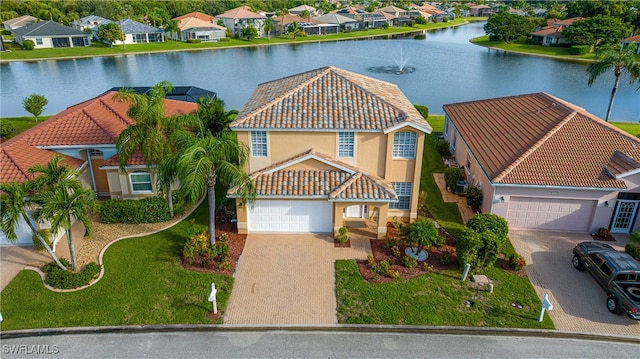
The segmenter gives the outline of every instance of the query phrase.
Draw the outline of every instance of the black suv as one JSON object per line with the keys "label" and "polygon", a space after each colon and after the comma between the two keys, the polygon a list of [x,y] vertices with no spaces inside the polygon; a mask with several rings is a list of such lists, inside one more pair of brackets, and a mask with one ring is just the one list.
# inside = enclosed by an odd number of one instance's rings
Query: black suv
{"label": "black suv", "polygon": [[608,244],[597,242],[583,242],[574,247],[572,263],[575,268],[581,271],[587,269],[605,291],[607,295],[606,305],[609,311],[616,314],[625,313],[631,319],[640,320],[640,263],[628,254],[624,252],[618,252]]}

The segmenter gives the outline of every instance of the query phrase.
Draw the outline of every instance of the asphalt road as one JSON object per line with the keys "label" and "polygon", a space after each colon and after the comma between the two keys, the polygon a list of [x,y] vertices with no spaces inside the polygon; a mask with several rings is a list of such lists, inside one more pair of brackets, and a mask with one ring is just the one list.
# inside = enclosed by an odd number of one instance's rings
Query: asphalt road
{"label": "asphalt road", "polygon": [[637,359],[640,352],[640,344],[606,339],[584,339],[523,335],[508,336],[417,333],[342,331],[308,331],[262,330],[239,331],[216,330],[212,331],[195,331],[71,334],[2,338],[0,355],[3,359],[12,358],[236,358],[453,358],[544,358],[550,359],[589,358],[630,358]]}

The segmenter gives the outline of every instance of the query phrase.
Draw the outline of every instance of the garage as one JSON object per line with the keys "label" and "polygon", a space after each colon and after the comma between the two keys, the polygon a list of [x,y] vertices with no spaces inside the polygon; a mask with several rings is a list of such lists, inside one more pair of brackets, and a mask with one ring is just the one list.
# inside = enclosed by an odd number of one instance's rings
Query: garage
{"label": "garage", "polygon": [[530,229],[586,232],[591,222],[592,215],[597,201],[566,199],[545,199],[526,197],[511,197],[509,201],[509,205],[506,218],[511,229]]}
{"label": "garage", "polygon": [[249,232],[269,232],[292,233],[328,233],[332,232],[333,203],[327,201],[293,200],[255,200],[253,207],[249,206],[248,211],[248,228]]}

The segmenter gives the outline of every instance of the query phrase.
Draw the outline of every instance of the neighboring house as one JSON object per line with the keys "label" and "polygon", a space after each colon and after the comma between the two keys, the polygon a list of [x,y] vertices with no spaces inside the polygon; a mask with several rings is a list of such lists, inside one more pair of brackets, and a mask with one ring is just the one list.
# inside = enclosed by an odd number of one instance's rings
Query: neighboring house
{"label": "neighboring house", "polygon": [[584,18],[578,17],[563,20],[553,19],[548,19],[547,22],[548,25],[530,33],[531,38],[539,45],[548,46],[555,44],[561,44],[566,43],[569,41],[563,36],[562,32],[575,21],[581,20]]}
{"label": "neighboring house", "polygon": [[120,25],[121,29],[124,34],[125,41],[117,40],[113,43],[117,45],[126,44],[133,44],[157,42],[164,42],[164,30],[153,27],[130,19],[124,19],[120,21],[112,21]]}
{"label": "neighboring house", "polygon": [[190,18],[194,18],[212,23],[216,23],[217,21],[216,17],[211,15],[196,11],[173,18],[176,21],[190,19]]}
{"label": "neighboring house", "polygon": [[91,35],[82,31],[74,29],[52,21],[44,21],[30,25],[26,25],[18,28],[12,31],[14,35],[14,41],[22,46],[25,40],[33,40],[36,49],[41,48],[53,48],[76,47],[81,47],[90,46]]}
{"label": "neighboring house", "polygon": [[90,15],[74,21],[72,23],[73,28],[78,30],[85,31],[87,28],[93,32],[97,32],[97,29],[102,25],[111,21],[99,16],[94,15]]}
{"label": "neighboring house", "polygon": [[294,15],[301,15],[299,14],[306,10],[310,13],[311,17],[315,17],[321,14],[317,9],[311,6],[305,5],[302,5],[295,7],[288,10],[289,14]]}
{"label": "neighboring house", "polygon": [[449,142],[457,163],[462,164],[467,183],[480,187],[483,194],[481,212],[497,214],[507,219],[510,228],[559,231],[593,232],[602,227],[608,228],[613,232],[629,233],[639,229],[640,223],[638,219],[640,203],[640,139],[624,132],[577,106],[545,93],[529,94],[443,105],[446,116],[443,136]]}
{"label": "neighboring house", "polygon": [[24,15],[19,17],[3,21],[3,26],[5,30],[12,31],[23,26],[35,24],[41,20],[35,17],[28,15]]}
{"label": "neighboring house", "polygon": [[[424,138],[432,129],[396,85],[333,67],[324,67],[258,85],[258,86],[230,126],[238,135],[238,141],[247,145],[251,150],[246,168],[257,188],[255,203],[245,205],[238,199],[236,203],[238,232],[242,233],[261,232],[305,232],[334,233],[349,220],[369,219],[377,222],[378,237],[385,236],[387,221],[395,217],[407,220],[417,218],[419,186]],[[236,196],[232,189],[230,196]]]}
{"label": "neighboring house", "polygon": [[480,5],[476,5],[470,6],[469,13],[470,16],[479,17],[485,17],[489,16],[493,13],[493,9],[490,6],[482,4]]}
{"label": "neighboring house", "polygon": [[230,31],[232,35],[241,35],[243,29],[247,27],[252,26],[256,28],[258,32],[258,36],[261,37],[264,35],[263,26],[264,28],[264,23],[267,17],[263,15],[249,11],[246,7],[242,6],[228,11],[217,16],[217,19],[222,20],[225,27]]}
{"label": "neighboring house", "polygon": [[218,41],[222,38],[226,38],[226,28],[216,24],[215,18],[211,16],[210,20],[201,19],[202,16],[187,17],[183,16],[180,18],[174,18],[175,22],[176,20],[181,31],[180,34],[174,33],[165,33],[168,38],[184,41],[198,39],[204,42],[213,41]]}
{"label": "neighboring house", "polygon": [[634,36],[626,38],[621,41],[621,43],[623,46],[627,46],[627,44],[634,43],[638,45],[635,53],[640,55],[640,34]]}
{"label": "neighboring house", "polygon": [[297,22],[302,30],[308,35],[319,35],[339,33],[340,26],[337,24],[330,24],[315,18],[309,18],[311,19],[304,18],[294,15],[284,15],[271,18],[274,24],[275,35],[286,34],[290,25],[294,22]]}
{"label": "neighboring house", "polygon": [[335,13],[331,13],[313,18],[328,24],[338,25],[341,31],[351,31],[359,29],[359,22],[352,18],[348,17]]}

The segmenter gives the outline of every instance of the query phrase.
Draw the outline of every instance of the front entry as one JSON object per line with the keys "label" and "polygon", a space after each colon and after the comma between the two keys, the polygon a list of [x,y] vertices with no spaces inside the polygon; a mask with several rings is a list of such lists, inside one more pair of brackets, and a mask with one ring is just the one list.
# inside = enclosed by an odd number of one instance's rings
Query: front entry
{"label": "front entry", "polygon": [[368,218],[368,206],[366,205],[352,205],[354,206],[350,206],[346,207],[343,216],[345,218]]}
{"label": "front entry", "polygon": [[638,201],[628,200],[622,200],[618,199],[610,231],[614,233],[629,233],[635,221],[634,221],[637,211],[638,205]]}

